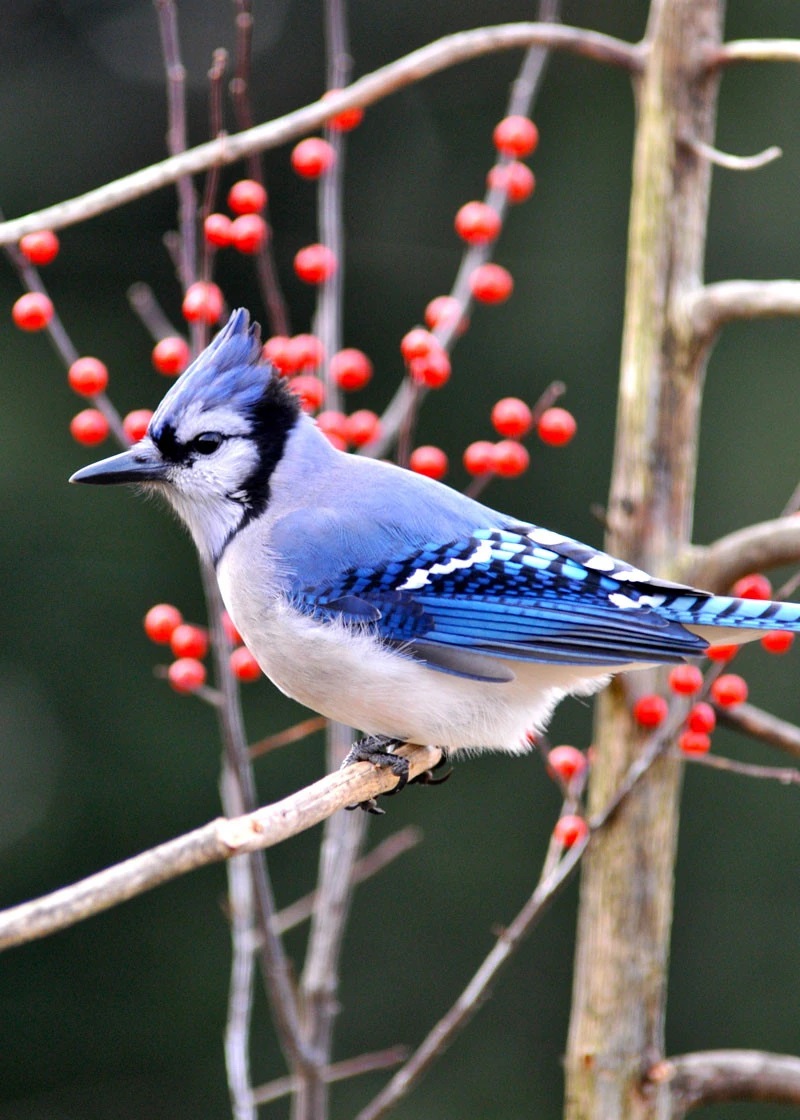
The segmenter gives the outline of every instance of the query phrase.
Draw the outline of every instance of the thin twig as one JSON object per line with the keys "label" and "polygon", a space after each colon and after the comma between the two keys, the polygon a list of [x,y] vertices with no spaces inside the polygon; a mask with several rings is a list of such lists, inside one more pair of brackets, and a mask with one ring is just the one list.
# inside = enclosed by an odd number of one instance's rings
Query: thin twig
{"label": "thin twig", "polygon": [[[362,450],[370,456],[382,456],[397,441],[398,445],[397,462],[407,466],[417,414],[428,391],[404,377],[382,416],[379,438]],[[461,334],[474,300],[471,292],[470,279],[475,269],[490,258],[494,243],[470,245],[464,251],[449,294],[461,309],[459,316],[436,327],[433,333],[442,348],[450,354]],[[527,50],[517,77],[512,87],[505,115],[529,115],[542,82],[549,53],[545,47],[536,44]],[[505,190],[497,186],[487,188],[483,201],[498,214],[502,225],[509,207],[509,200]],[[560,16],[560,0],[540,0],[538,15],[540,22],[557,26]],[[467,494],[474,497],[487,486],[494,476],[490,472],[474,480]],[[500,163],[510,163],[510,157],[500,156]]]}
{"label": "thin twig", "polygon": [[[253,18],[250,0],[235,0],[236,8],[235,26],[236,30],[235,73],[230,85],[236,123],[240,133],[253,127],[253,118],[250,94],[250,82],[252,63]],[[267,312],[269,333],[285,335],[289,333],[289,311],[280,285],[274,254],[272,238],[270,236],[261,246],[255,256],[256,273],[262,298]],[[264,177],[259,148],[247,153],[248,175],[263,185]],[[267,203],[267,217],[269,212],[269,203]]]}
{"label": "thin twig", "polygon": [[84,194],[0,224],[0,245],[16,242],[23,234],[44,228],[57,230],[112,210],[190,175],[208,170],[213,164],[228,165],[255,153],[278,147],[322,127],[325,121],[349,108],[369,106],[405,87],[452,66],[502,50],[526,48],[533,45],[568,51],[635,72],[641,70],[642,54],[641,46],[585,29],[540,23],[525,22],[473,29],[445,36],[363,77],[336,95],[229,137],[221,137],[109,183]]}
{"label": "thin twig", "polygon": [[800,39],[765,39],[736,40],[723,44],[709,54],[706,65],[710,68],[724,66],[744,62],[800,62]]}
{"label": "thin twig", "polygon": [[432,1029],[418,1048],[378,1095],[357,1115],[356,1120],[378,1120],[412,1089],[434,1061],[444,1052],[459,1031],[464,1028],[488,996],[489,986],[509,961],[522,939],[530,932],[551,903],[573,874],[589,842],[589,835],[562,855],[559,848],[550,848],[543,873],[533,893],[508,927],[502,931],[493,947],[454,1004]]}
{"label": "thin twig", "polygon": [[749,703],[743,703],[731,708],[715,705],[718,722],[782,750],[793,757],[800,758],[800,727],[777,717]]}
{"label": "thin twig", "polygon": [[325,717],[319,716],[314,716],[295,724],[288,728],[260,740],[250,746],[249,751],[251,760],[284,746],[297,742],[326,727],[327,721]]}
{"label": "thin twig", "polygon": [[[208,72],[209,86],[209,133],[211,137],[217,138],[224,134],[224,115],[223,84],[228,61],[227,51],[219,47],[213,54],[211,67]],[[214,165],[208,170],[203,189],[203,196],[199,216],[199,224],[201,229],[206,218],[213,212],[216,202],[220,178],[220,166]],[[201,240],[202,247],[200,273],[204,281],[209,281],[211,277],[214,248],[204,235]]]}
{"label": "thin twig", "polygon": [[800,784],[800,771],[794,768],[779,768],[746,763],[722,756],[710,754],[694,754],[678,752],[685,761],[744,776],[759,779],[773,780],[783,785]]}
{"label": "thin twig", "polygon": [[152,288],[144,282],[136,282],[128,288],[127,295],[129,304],[155,342],[167,336],[176,336],[181,334],[170,321],[156,298]]}
{"label": "thin twig", "polygon": [[730,170],[739,171],[746,171],[757,170],[782,157],[784,151],[778,146],[771,146],[751,156],[738,156],[724,152],[696,138],[687,137],[682,140],[683,144],[697,155],[706,159],[714,165]]}
{"label": "thin twig", "polygon": [[[353,867],[352,878],[353,884],[357,885],[376,875],[401,855],[410,850],[422,841],[422,831],[413,826],[409,826],[392,835],[377,845],[357,861]],[[275,930],[281,935],[310,918],[316,905],[318,894],[315,889],[278,912],[275,916]]]}
{"label": "thin twig", "polygon": [[[327,1084],[347,1079],[366,1073],[389,1068],[402,1062],[407,1055],[407,1046],[395,1046],[379,1051],[367,1053],[329,1065],[321,1073]],[[287,1076],[273,1081],[256,1089],[253,1095],[253,1102],[259,1105],[269,1103],[296,1091],[298,1084],[297,1078]]]}

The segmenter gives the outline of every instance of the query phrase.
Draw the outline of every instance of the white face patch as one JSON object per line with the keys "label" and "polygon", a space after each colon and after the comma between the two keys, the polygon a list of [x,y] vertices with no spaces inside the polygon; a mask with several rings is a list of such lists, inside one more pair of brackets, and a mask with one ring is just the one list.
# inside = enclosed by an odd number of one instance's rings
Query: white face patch
{"label": "white face patch", "polygon": [[446,575],[458,569],[467,568],[482,562],[489,562],[492,557],[492,545],[490,541],[481,541],[471,555],[463,559],[455,557],[442,563],[436,563],[428,568],[420,568],[414,571],[408,579],[401,585],[397,587],[397,591],[410,590],[416,590],[430,583],[429,577],[433,575]]}

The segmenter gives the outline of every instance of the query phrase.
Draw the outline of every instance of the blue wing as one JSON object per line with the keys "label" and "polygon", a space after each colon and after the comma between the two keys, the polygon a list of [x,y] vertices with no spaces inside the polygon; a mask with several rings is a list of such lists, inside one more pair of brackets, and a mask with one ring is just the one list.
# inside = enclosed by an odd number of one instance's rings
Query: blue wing
{"label": "blue wing", "polygon": [[513,675],[500,661],[517,660],[603,667],[637,662],[672,662],[701,654],[708,643],[660,611],[667,604],[680,602],[687,622],[710,595],[653,578],[641,571],[575,541],[526,524],[509,529],[480,529],[457,540],[409,549],[387,564],[356,566],[316,586],[297,588],[296,601],[300,609],[321,619],[340,619],[370,628],[384,642],[440,670],[484,680],[507,680]]}

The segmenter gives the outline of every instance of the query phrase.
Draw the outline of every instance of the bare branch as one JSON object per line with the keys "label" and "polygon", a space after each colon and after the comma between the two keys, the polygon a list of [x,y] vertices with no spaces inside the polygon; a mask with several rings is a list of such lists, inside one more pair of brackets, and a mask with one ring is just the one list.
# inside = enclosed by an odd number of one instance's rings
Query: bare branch
{"label": "bare branch", "polygon": [[[236,818],[218,818],[197,829],[53,893],[0,912],[0,950],[30,941],[67,927],[192,870],[239,855],[271,847],[323,821],[335,811],[390,791],[398,781],[391,773],[360,762],[328,776],[282,800]],[[431,747],[403,747],[397,751],[409,759],[411,778],[434,767],[440,761],[441,752]]]}
{"label": "bare branch", "polygon": [[[367,1053],[332,1064],[322,1070],[322,1077],[328,1083],[344,1080],[365,1073],[389,1068],[402,1062],[407,1054],[407,1048],[403,1046],[394,1046],[381,1051]],[[299,1079],[290,1075],[275,1080],[254,1090],[253,1103],[259,1105],[269,1103],[297,1090]]]}
{"label": "bare branch", "polygon": [[729,709],[718,705],[714,706],[720,723],[779,748],[794,757],[800,758],[800,727],[777,717],[751,704],[743,703]]}
{"label": "bare branch", "polygon": [[680,755],[685,761],[748,777],[760,779],[773,780],[785,785],[800,784],[800,770],[791,767],[781,768],[751,764],[743,762],[723,756],[710,754],[693,754],[680,752]]}
{"label": "bare branch", "polygon": [[227,165],[258,152],[277,147],[320,128],[327,120],[349,108],[371,105],[400,89],[457,64],[498,51],[524,48],[535,45],[564,50],[635,72],[641,68],[642,47],[594,31],[555,24],[522,22],[463,31],[441,38],[365,76],[335,95],[234,135],[223,136],[81,195],[16,219],[0,223],[0,245],[15,242],[26,233],[45,228],[60,229],[111,210],[181,179],[218,165]]}
{"label": "bare branch", "polygon": [[778,159],[784,154],[779,146],[773,145],[751,156],[738,156],[724,152],[698,139],[692,138],[684,138],[682,142],[696,154],[725,169],[739,171],[747,171],[759,169]]}
{"label": "bare branch", "polygon": [[800,517],[785,517],[755,524],[727,535],[707,546],[695,546],[690,552],[686,563],[682,570],[682,578],[692,584],[715,592],[724,593],[740,577],[753,571],[764,571],[781,565],[794,563],[800,560]]}
{"label": "bare branch", "polygon": [[800,39],[749,39],[732,41],[724,44],[716,50],[710,53],[707,64],[710,68],[744,62],[800,62]]}
{"label": "bare branch", "polygon": [[671,1082],[672,1120],[681,1120],[685,1113],[701,1105],[734,1100],[766,1101],[783,1104],[800,1104],[800,1057],[753,1050],[719,1050],[686,1054],[661,1061],[649,1072],[648,1079],[651,1084]]}
{"label": "bare branch", "polygon": [[758,281],[746,280],[731,280],[705,285],[686,298],[685,307],[688,318],[695,333],[700,341],[709,342],[722,326],[734,320],[800,315],[800,281],[788,280]]}
{"label": "bare branch", "polygon": [[[420,843],[422,839],[422,831],[414,826],[409,826],[393,834],[378,844],[356,862],[353,868],[352,881],[356,885],[376,875],[397,858]],[[281,934],[309,919],[314,909],[318,892],[314,889],[277,913],[274,918],[274,925],[277,932]]]}
{"label": "bare branch", "polygon": [[418,1048],[378,1095],[357,1115],[356,1120],[378,1120],[409,1092],[436,1059],[444,1052],[455,1036],[469,1021],[487,997],[488,988],[511,957],[521,941],[531,930],[576,869],[588,843],[588,835],[559,859],[553,858],[553,844],[545,862],[545,868],[535,890],[509,926],[499,936],[495,944],[455,1003],[431,1030]]}

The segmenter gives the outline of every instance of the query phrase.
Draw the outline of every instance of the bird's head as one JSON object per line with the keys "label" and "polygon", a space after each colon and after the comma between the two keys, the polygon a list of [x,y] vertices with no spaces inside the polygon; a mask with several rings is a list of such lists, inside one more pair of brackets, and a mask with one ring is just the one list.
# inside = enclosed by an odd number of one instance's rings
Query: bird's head
{"label": "bird's head", "polygon": [[172,386],[153,415],[144,438],[124,452],[78,470],[69,481],[92,484],[134,483],[162,493],[189,527],[200,553],[214,561],[220,556],[227,542],[247,521],[262,512],[268,504],[271,475],[282,456],[288,435],[301,417],[299,401],[262,358],[258,324],[251,324],[246,310],[234,310],[224,328]]}

